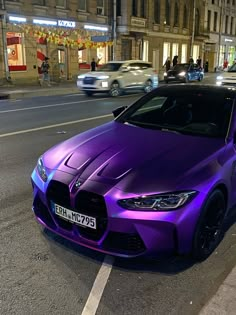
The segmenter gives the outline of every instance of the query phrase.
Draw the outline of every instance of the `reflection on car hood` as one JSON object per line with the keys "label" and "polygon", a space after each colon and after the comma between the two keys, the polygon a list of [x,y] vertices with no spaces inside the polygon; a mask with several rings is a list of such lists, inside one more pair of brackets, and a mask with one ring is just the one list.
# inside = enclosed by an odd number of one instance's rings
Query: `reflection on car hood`
{"label": "reflection on car hood", "polygon": [[116,72],[111,72],[103,71],[105,72],[101,71],[94,71],[86,73],[85,72],[85,77],[97,77],[109,75],[109,76],[115,73]]}
{"label": "reflection on car hood", "polygon": [[76,136],[52,148],[44,154],[44,162],[47,167],[51,169],[56,169],[76,175],[79,175],[81,179],[95,181],[114,186],[125,191],[135,192],[156,191],[168,191],[174,189],[176,190],[179,184],[185,178],[213,161],[217,161],[218,150],[225,147],[223,139],[212,139],[201,137],[196,137],[156,130],[151,130],[119,123],[114,121]]}

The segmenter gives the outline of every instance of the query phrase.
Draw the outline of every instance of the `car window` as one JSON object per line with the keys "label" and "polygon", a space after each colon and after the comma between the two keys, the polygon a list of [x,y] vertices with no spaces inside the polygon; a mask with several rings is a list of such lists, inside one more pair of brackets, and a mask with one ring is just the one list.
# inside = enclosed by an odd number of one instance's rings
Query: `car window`
{"label": "car window", "polygon": [[118,121],[145,128],[152,129],[167,130],[197,136],[220,137],[225,137],[228,130],[233,103],[233,99],[226,97],[224,94],[216,93],[210,95],[206,92],[187,92],[183,94],[172,94],[156,95],[150,98],[143,98],[134,105],[119,118]]}
{"label": "car window", "polygon": [[131,63],[128,65],[128,69],[132,71],[133,70],[140,70],[141,68],[139,63]]}
{"label": "car window", "polygon": [[101,71],[105,71],[110,72],[117,71],[121,68],[122,64],[120,63],[106,63],[108,64],[103,64],[105,65],[101,66],[99,70]]}
{"label": "car window", "polygon": [[190,69],[189,68],[190,65],[188,64],[178,64],[174,66],[173,69],[173,70],[178,71]]}

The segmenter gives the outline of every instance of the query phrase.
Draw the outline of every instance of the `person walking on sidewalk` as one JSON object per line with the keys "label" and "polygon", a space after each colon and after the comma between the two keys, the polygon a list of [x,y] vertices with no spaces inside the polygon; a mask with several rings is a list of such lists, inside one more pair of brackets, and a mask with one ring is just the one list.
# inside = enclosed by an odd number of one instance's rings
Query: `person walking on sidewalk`
{"label": "person walking on sidewalk", "polygon": [[48,86],[52,86],[50,84],[50,77],[49,72],[50,66],[48,60],[50,59],[47,57],[45,57],[45,59],[42,64],[41,67],[42,78],[41,85],[42,86],[45,84],[43,83],[47,83]]}

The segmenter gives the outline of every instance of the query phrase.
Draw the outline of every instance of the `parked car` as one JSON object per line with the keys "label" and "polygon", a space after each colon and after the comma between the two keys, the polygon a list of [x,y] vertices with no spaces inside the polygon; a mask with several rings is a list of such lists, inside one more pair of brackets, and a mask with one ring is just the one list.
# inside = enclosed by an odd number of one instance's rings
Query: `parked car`
{"label": "parked car", "polygon": [[221,86],[221,85],[234,86],[236,85],[236,64],[234,64],[227,69],[221,73],[216,77],[216,85]]}
{"label": "parked car", "polygon": [[195,63],[191,64],[187,63],[180,63],[182,64],[178,64],[171,69],[164,73],[164,81],[167,83],[171,81],[178,81],[188,83],[186,82],[192,81],[199,80],[197,81],[202,81],[204,77],[204,73],[203,69],[196,64]]}
{"label": "parked car", "polygon": [[150,92],[150,91],[158,86],[158,76],[155,70],[153,69],[151,64],[147,62],[136,60],[132,60],[128,61],[113,61],[106,64],[100,67],[99,71],[95,71],[89,72],[85,74],[79,75],[77,81],[77,87],[84,92],[89,96],[93,95],[95,93],[108,93],[112,96],[119,96],[122,92],[126,91],[135,90],[141,90],[146,92]]}
{"label": "parked car", "polygon": [[234,106],[236,92],[227,88],[208,85],[182,85],[174,84],[162,86],[141,98],[129,107],[120,107],[113,112],[115,120],[77,135],[51,148],[40,157],[32,174],[33,196],[33,210],[38,222],[48,229],[76,243],[101,252],[119,256],[128,257],[168,253],[183,254],[191,253],[198,261],[208,257],[218,245],[223,235],[223,224],[225,218],[236,202],[236,156],[235,152],[236,126],[236,110]]}

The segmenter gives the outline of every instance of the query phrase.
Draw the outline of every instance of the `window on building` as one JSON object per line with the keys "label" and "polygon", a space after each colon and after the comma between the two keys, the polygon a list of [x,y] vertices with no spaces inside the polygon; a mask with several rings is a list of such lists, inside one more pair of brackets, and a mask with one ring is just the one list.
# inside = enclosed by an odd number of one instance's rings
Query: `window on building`
{"label": "window on building", "polygon": [[137,4],[137,0],[132,0],[132,16],[137,16],[138,12],[138,11],[137,8],[138,10]]}
{"label": "window on building", "polygon": [[116,3],[116,12],[117,16],[121,16],[121,0],[117,0]]}
{"label": "window on building", "polygon": [[227,4],[230,4],[230,0],[227,0]]}
{"label": "window on building", "polygon": [[145,18],[146,16],[146,0],[140,0],[140,17]]}
{"label": "window on building", "polygon": [[59,7],[65,8],[66,6],[66,0],[56,0],[56,6]]}
{"label": "window on building", "polygon": [[179,18],[179,8],[177,2],[175,4],[174,19],[174,26],[178,26]]}
{"label": "window on building", "polygon": [[187,44],[182,44],[181,53],[181,63],[186,63],[187,61]]}
{"label": "window on building", "polygon": [[230,34],[233,35],[233,29],[234,19],[235,18],[231,17],[230,30]]}
{"label": "window on building", "polygon": [[87,63],[88,55],[88,49],[81,49],[83,50],[78,50],[78,64]]}
{"label": "window on building", "polygon": [[163,64],[165,64],[165,60],[166,61],[169,56],[170,58],[170,43],[168,42],[164,42],[163,47]]}
{"label": "window on building", "polygon": [[166,0],[165,9],[165,19],[166,25],[170,25],[170,1],[168,0]]}
{"label": "window on building", "polygon": [[215,2],[216,1],[212,0],[212,4],[215,4]]}
{"label": "window on building", "polygon": [[214,25],[213,29],[216,33],[217,30],[217,26],[218,14],[217,12],[214,12]]}
{"label": "window on building", "polygon": [[199,9],[196,9],[195,18],[195,34],[198,35],[200,31],[200,18]]}
{"label": "window on building", "polygon": [[148,40],[144,40],[143,43],[143,49],[142,60],[144,61],[148,61],[149,59],[149,42]]}
{"label": "window on building", "polygon": [[174,57],[174,56],[178,56],[180,54],[178,52],[179,48],[179,44],[177,43],[173,43],[172,46],[172,61]]}
{"label": "window on building", "polygon": [[10,68],[10,71],[22,71],[26,70],[25,46],[24,43],[24,34],[22,33],[11,32],[7,32],[6,36],[7,38],[7,46],[8,60],[8,64]]}
{"label": "window on building", "polygon": [[97,0],[97,15],[104,15],[104,0]]}
{"label": "window on building", "polygon": [[46,4],[46,0],[33,0],[32,3],[34,5],[40,5],[45,6]]}
{"label": "window on building", "polygon": [[228,22],[229,18],[226,14],[225,21],[225,34],[227,34],[228,28]]}
{"label": "window on building", "polygon": [[87,3],[86,2],[88,1],[84,0],[79,0],[78,3],[78,9],[81,11],[86,11],[87,9]]}
{"label": "window on building", "polygon": [[121,60],[131,60],[132,58],[132,40],[128,39],[122,39],[121,44],[122,48],[121,53]]}
{"label": "window on building", "polygon": [[208,10],[208,14],[207,25],[207,30],[210,31],[211,29],[211,12],[212,11]]}
{"label": "window on building", "polygon": [[97,48],[97,56],[98,64],[100,65],[104,64],[108,62],[108,47],[99,47],[101,48]]}
{"label": "window on building", "polygon": [[184,7],[183,22],[183,28],[187,28],[188,26],[188,12],[186,4]]}
{"label": "window on building", "polygon": [[232,0],[232,5],[235,5],[235,0]]}
{"label": "window on building", "polygon": [[155,23],[160,24],[160,0],[155,0],[154,5],[154,19]]}

